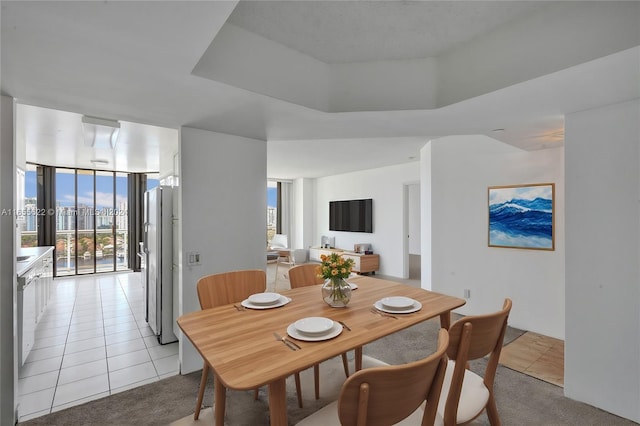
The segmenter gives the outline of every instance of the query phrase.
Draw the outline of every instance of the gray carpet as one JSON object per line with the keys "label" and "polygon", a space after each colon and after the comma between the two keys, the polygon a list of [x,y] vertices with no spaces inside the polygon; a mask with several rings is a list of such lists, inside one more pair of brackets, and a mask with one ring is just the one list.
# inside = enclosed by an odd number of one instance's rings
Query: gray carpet
{"label": "gray carpet", "polygon": [[[19,424],[24,426],[33,425],[166,425],[193,413],[200,377],[200,371],[189,375],[177,376],[54,413]],[[633,423],[588,405],[564,398],[562,388],[500,366],[497,372],[495,391],[499,412],[504,425],[532,426],[549,425],[637,425]],[[415,326],[365,346],[364,353],[390,363],[397,364],[416,360],[433,351],[439,322],[433,320]],[[226,424],[230,426],[257,426],[269,424],[266,388],[262,388],[258,402],[253,400],[253,392],[228,391],[227,398]],[[337,387],[327,391],[331,381],[328,376],[321,379],[321,399],[316,401],[310,388],[312,383],[309,374],[302,378],[308,384],[303,388],[304,408],[298,409],[294,386],[288,383],[289,424],[293,424],[333,400],[337,394]],[[334,381],[344,380],[341,364],[338,357],[321,365],[321,373],[330,375]],[[506,344],[521,335],[522,331],[510,328],[505,339]],[[205,397],[206,405],[212,405],[212,387],[210,382]],[[486,361],[480,360],[471,364],[472,369],[481,371]],[[474,424],[489,425],[487,417],[483,414]]]}

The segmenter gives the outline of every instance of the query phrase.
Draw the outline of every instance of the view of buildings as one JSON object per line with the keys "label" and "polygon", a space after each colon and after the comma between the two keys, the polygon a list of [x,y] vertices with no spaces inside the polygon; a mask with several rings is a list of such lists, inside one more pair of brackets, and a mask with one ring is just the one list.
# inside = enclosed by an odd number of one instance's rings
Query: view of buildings
{"label": "view of buildings", "polygon": [[[127,175],[122,173],[115,173],[115,195],[113,173],[104,176],[80,174],[76,175],[68,170],[56,174],[56,193],[55,212],[43,212],[38,209],[36,192],[36,172],[34,166],[25,173],[23,208],[19,212],[17,223],[20,231],[21,247],[34,247],[38,245],[37,236],[39,215],[48,215],[55,214],[56,244],[56,272],[57,276],[128,269],[127,249],[128,245],[128,218]],[[277,187],[270,181],[267,191],[267,243],[271,240],[277,229]],[[150,178],[146,181],[148,189],[158,185],[158,180]]]}
{"label": "view of buildings", "polygon": [[19,213],[17,222],[21,233],[21,247],[33,247],[38,245],[37,241],[38,219],[39,215],[55,215],[56,243],[56,275],[67,275],[128,269],[127,249],[128,223],[127,175],[118,173],[104,173],[98,176],[71,173],[67,170],[56,174],[56,194],[55,211],[42,211],[38,209],[36,193],[36,170],[27,170],[25,176],[24,207]]}

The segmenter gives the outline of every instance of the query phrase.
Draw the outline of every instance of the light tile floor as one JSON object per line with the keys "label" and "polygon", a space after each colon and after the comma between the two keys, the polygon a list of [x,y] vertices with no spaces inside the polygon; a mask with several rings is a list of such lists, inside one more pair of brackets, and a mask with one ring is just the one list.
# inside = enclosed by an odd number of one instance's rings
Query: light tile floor
{"label": "light tile floor", "polygon": [[19,420],[23,421],[159,380],[179,373],[178,342],[160,346],[145,320],[145,299],[139,273],[125,273],[70,277],[54,279],[51,298],[43,316],[36,329],[35,343],[24,365],[20,368],[18,382]]}

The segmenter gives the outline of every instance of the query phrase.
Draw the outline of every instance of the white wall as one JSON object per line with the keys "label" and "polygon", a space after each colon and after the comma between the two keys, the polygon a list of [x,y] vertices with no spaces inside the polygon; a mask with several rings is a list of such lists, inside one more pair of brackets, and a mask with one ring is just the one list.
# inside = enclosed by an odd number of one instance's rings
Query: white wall
{"label": "white wall", "polygon": [[[403,251],[405,242],[403,225],[404,211],[404,185],[419,180],[420,162],[414,162],[405,164],[321,178],[316,180],[316,209],[317,213],[314,245],[319,247],[321,235],[335,236],[335,247],[352,250],[355,243],[370,243],[374,252],[380,255],[380,274],[396,277],[408,276],[408,271],[404,271]],[[336,200],[358,199],[373,198],[373,233],[361,233],[329,231],[329,202]]]}
{"label": "white wall", "polygon": [[294,210],[292,227],[295,240],[292,241],[291,248],[308,250],[314,243],[315,209],[315,179],[301,178],[293,181],[293,194]]}
{"label": "white wall", "polygon": [[[183,127],[180,132],[180,154],[181,166],[179,219],[182,241],[181,280],[182,314],[200,309],[196,291],[197,280],[204,275],[240,269],[266,269],[265,229],[266,225],[266,142],[224,134]],[[202,359],[183,335],[180,353],[182,374],[202,368]],[[201,256],[201,266],[187,266],[183,254],[191,251],[198,251]]]}
{"label": "white wall", "polygon": [[[0,280],[1,284],[0,289],[0,369],[2,373],[0,377],[0,424],[12,426],[15,422],[15,390],[17,390],[17,356],[16,327],[17,321],[15,309],[16,301],[16,280],[14,268],[15,256],[15,216],[2,214],[0,218]],[[14,109],[13,98],[2,95],[0,107],[1,129],[0,140],[0,209],[12,209],[16,206],[15,201],[15,173],[16,175],[14,144]]]}
{"label": "white wall", "polygon": [[565,396],[582,401],[640,423],[640,209],[638,203],[640,192],[640,101],[634,101],[566,115],[565,123],[567,213],[566,242],[566,299]]}
{"label": "white wall", "polygon": [[[477,314],[490,312],[500,308],[505,297],[509,297],[514,301],[509,325],[562,339],[564,335],[564,181],[563,152],[562,148],[530,152],[519,150],[484,136],[453,136],[429,142],[430,156],[423,155],[423,167],[431,172],[431,189],[422,181],[423,209],[431,207],[431,241],[423,230],[423,249],[431,245],[431,276],[423,269],[423,287],[459,297],[464,297],[464,289],[469,289],[471,296],[458,312],[465,314]],[[488,247],[488,187],[490,186],[555,182],[555,251],[544,251]],[[423,218],[422,226],[427,229],[428,225]]]}

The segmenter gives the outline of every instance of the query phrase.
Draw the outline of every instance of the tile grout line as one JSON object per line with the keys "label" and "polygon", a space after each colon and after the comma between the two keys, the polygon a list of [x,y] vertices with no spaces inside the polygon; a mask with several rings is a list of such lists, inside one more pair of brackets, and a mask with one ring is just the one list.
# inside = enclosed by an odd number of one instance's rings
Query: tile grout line
{"label": "tile grout line", "polygon": [[[145,337],[150,337],[148,336],[142,336],[142,333],[140,333],[137,321],[130,304],[129,299],[127,296],[126,291],[125,293],[123,289],[123,292],[127,301],[128,306],[134,317],[134,321],[136,322],[136,329],[141,335],[142,340],[152,365],[156,374],[155,379],[159,379],[160,374],[159,374],[155,363],[150,351],[149,350],[150,347],[145,339]],[[122,283],[118,279],[120,286],[122,286]]]}
{"label": "tile grout line", "polygon": [[[122,292],[124,296],[128,306],[129,310],[133,317],[136,324],[135,330],[140,334],[142,341],[145,346],[145,350],[156,373],[155,379],[158,379],[159,376],[154,362],[148,347],[144,338],[140,332],[136,318],[130,302],[126,292],[122,286],[122,283],[119,277],[117,279],[119,288]],[[128,368],[143,364],[144,363],[140,363],[132,366],[125,367],[123,368]],[[136,383],[142,382],[149,379],[145,379],[137,382]],[[130,386],[130,384],[124,386]]]}
{"label": "tile grout line", "polygon": [[[64,352],[63,357],[60,365],[60,369],[58,375],[58,380],[54,393],[54,397],[51,403],[51,413],[56,406],[54,405],[55,397],[58,391],[58,386],[60,386],[60,375],[62,372],[62,362],[64,362]],[[72,310],[71,319],[73,319],[76,313],[76,308],[78,305],[77,298],[78,300],[78,291],[80,284],[76,281],[76,289],[75,294],[74,305]],[[96,290],[99,286],[99,280],[96,280],[96,282],[92,283],[92,288],[95,293],[91,296],[100,295],[101,316],[102,314],[102,295],[96,292]],[[91,397],[93,395],[88,395],[59,405],[65,406],[71,404],[76,401]],[[80,379],[69,382],[68,384],[82,380],[86,380],[84,379]],[[65,351],[66,353],[67,342],[65,342]],[[71,321],[69,324],[69,330],[71,330]],[[106,360],[106,345],[105,347],[105,362]],[[76,367],[82,364],[79,364],[68,368]],[[103,330],[104,328],[104,318],[103,320]],[[104,334],[103,336],[103,342],[104,340]],[[68,334],[67,339],[68,341]]]}
{"label": "tile grout line", "polygon": [[[80,288],[86,288],[83,283],[78,283],[78,277],[74,277],[73,284],[70,285],[73,288],[70,319],[66,326],[66,333],[61,356],[60,363],[56,372],[56,385],[46,389],[54,388],[51,403],[49,407],[43,410],[37,410],[41,413],[39,416],[45,413],[53,413],[56,407],[65,406],[73,406],[75,402],[89,398],[95,395],[86,395],[63,404],[55,405],[55,398],[58,394],[60,383],[62,367],[65,359],[71,355],[66,352],[68,348],[71,331],[72,321],[78,314],[77,310],[80,306],[80,296],[94,298],[99,295],[100,311],[102,318],[102,348],[105,361],[107,365],[107,375],[108,389],[105,393],[109,395],[114,395],[111,380],[109,373],[106,336],[105,308],[104,304],[106,299],[103,290],[106,291],[114,290],[113,295],[124,296],[128,310],[127,314],[133,315],[137,337],[141,339],[148,357],[154,369],[154,375],[146,379],[126,385],[128,387],[135,387],[136,383],[141,383],[151,380],[155,381],[160,380],[160,375],[154,359],[151,354],[150,348],[158,345],[149,345],[142,333],[132,307],[130,297],[123,285],[122,277],[116,277],[113,283],[113,288],[104,288],[100,279],[93,279],[90,285],[92,292],[84,291],[80,295]],[[160,356],[158,360],[176,356],[173,353],[172,355]],[[129,283],[135,297],[135,291],[140,289],[134,288],[135,284]],[[136,364],[125,368],[134,367],[141,364]],[[117,320],[120,316],[119,315],[112,317]],[[35,412],[24,415],[26,416],[34,414]],[[66,304],[69,305],[68,301],[65,297]],[[61,300],[56,298],[58,302]],[[169,373],[164,373],[165,376]]]}
{"label": "tile grout line", "polygon": [[[97,281],[91,285],[95,294],[93,294],[100,296],[100,312],[102,317],[102,296],[100,291],[95,289],[99,288],[99,280],[95,280]],[[72,313],[72,319],[76,312],[77,301],[78,293],[78,289],[80,284],[76,282],[76,296]],[[71,404],[76,401],[91,397],[96,394],[88,395],[60,405],[67,405]],[[104,319],[102,320],[103,324],[103,347],[105,351],[105,363],[106,361],[106,342],[104,334]],[[59,377],[54,394],[54,398],[52,404],[51,413],[56,406],[53,404],[55,400],[55,395],[57,392],[59,384]],[[80,379],[69,382],[68,384],[89,378],[88,376],[87,378]],[[79,364],[68,368],[76,367],[83,364]],[[61,362],[60,374],[62,367],[62,363]],[[66,343],[65,345],[65,352],[66,350]],[[64,353],[63,355],[63,361],[64,359]]]}
{"label": "tile grout line", "polygon": [[71,315],[68,326],[67,330],[67,334],[64,345],[63,353],[60,361],[60,365],[58,369],[58,373],[51,402],[51,405],[49,409],[49,413],[53,412],[54,403],[58,388],[62,367],[64,360],[70,331],[71,325],[71,320],[73,319],[73,315],[77,302],[77,293],[78,285],[76,281],[75,285],[74,294],[73,306],[71,310]]}
{"label": "tile grout line", "polygon": [[109,395],[112,395],[111,378],[109,364],[109,359],[107,347],[106,336],[106,327],[104,321],[104,308],[103,304],[102,289],[100,285],[100,302],[102,318],[103,334],[104,339],[105,361],[107,369],[107,377],[108,391]]}

